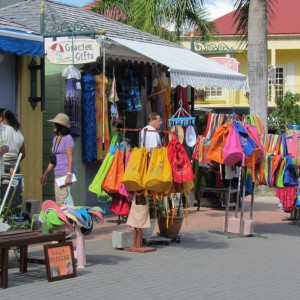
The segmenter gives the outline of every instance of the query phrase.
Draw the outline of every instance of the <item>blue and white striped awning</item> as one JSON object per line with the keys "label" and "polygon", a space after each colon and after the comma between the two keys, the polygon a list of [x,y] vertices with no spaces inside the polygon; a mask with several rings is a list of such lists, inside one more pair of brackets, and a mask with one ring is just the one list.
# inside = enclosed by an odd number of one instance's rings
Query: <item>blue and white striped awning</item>
{"label": "blue and white striped awning", "polygon": [[187,49],[174,44],[174,47],[123,39],[110,37],[108,38],[119,44],[128,48],[136,53],[153,60],[153,61],[169,67],[172,88],[181,85],[181,86],[225,88],[230,89],[244,90],[249,91],[249,88],[246,76],[227,67],[217,63],[191,51]]}
{"label": "blue and white striped awning", "polygon": [[4,28],[0,28],[0,52],[6,52],[15,54],[20,55],[27,55],[38,56],[43,57],[44,53],[44,44],[43,37],[39,35],[32,33]]}

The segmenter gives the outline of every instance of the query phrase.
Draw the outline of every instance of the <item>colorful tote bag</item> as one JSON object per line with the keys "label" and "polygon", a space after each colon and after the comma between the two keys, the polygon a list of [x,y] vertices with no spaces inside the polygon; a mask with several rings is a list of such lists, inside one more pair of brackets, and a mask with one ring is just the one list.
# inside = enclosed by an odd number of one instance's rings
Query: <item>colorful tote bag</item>
{"label": "colorful tote bag", "polygon": [[168,158],[167,154],[167,150],[166,146],[161,148],[153,148],[151,157],[145,179],[145,188],[151,191],[161,193],[168,193],[172,186],[172,172],[170,164]]}
{"label": "colorful tote bag", "polygon": [[225,143],[223,154],[223,163],[228,166],[232,166],[240,162],[244,162],[244,155],[239,136],[234,126],[231,126],[228,136]]}
{"label": "colorful tote bag", "polygon": [[230,121],[226,124],[222,125],[217,128],[211,139],[211,141],[209,149],[207,155],[208,159],[214,161],[218,163],[223,163],[223,153],[226,140],[229,133],[230,128],[232,124],[232,121]]}
{"label": "colorful tote bag", "polygon": [[122,177],[124,173],[124,153],[121,149],[117,149],[114,158],[113,162],[102,184],[102,188],[108,193],[112,194],[114,193],[118,193],[119,191],[120,186]]}
{"label": "colorful tote bag", "polygon": [[192,165],[188,156],[184,148],[179,141],[175,135],[174,134],[172,139],[169,143],[167,147],[167,154],[169,162],[171,167],[173,179],[174,182],[180,183],[192,180],[194,179],[194,175]]}
{"label": "colorful tote bag", "polygon": [[107,153],[98,171],[91,184],[89,185],[88,190],[93,193],[97,194],[98,198],[100,196],[108,196],[108,195],[104,189],[103,191],[102,184],[113,162],[114,156],[114,155],[109,152],[110,153]]}
{"label": "colorful tote bag", "polygon": [[135,192],[144,190],[145,189],[144,182],[144,178],[146,174],[147,154],[147,149],[144,147],[139,148],[135,147],[132,152],[124,173],[122,178],[122,182],[125,186],[127,190]]}

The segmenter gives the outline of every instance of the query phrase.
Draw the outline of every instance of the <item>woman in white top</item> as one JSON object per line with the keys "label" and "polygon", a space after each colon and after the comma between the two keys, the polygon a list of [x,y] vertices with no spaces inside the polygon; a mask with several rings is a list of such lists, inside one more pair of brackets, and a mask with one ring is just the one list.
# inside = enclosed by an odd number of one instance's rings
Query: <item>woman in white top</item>
{"label": "woman in white top", "polygon": [[0,117],[2,118],[0,121],[3,125],[4,137],[4,144],[9,147],[9,151],[3,155],[4,162],[5,168],[5,172],[9,172],[12,167],[13,169],[20,153],[22,153],[22,159],[26,158],[25,157],[25,151],[24,138],[22,134],[19,129],[20,125],[13,112],[8,109],[0,109]]}

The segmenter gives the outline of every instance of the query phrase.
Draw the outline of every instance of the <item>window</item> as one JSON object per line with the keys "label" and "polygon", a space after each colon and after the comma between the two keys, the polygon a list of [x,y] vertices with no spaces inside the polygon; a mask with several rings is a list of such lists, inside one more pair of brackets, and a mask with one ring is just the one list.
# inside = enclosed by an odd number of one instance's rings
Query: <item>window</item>
{"label": "window", "polygon": [[218,88],[206,87],[205,90],[207,97],[222,97],[222,88]]}
{"label": "window", "polygon": [[275,97],[282,96],[284,95],[285,91],[284,87],[286,72],[285,67],[276,67],[275,70],[274,78],[270,78],[269,76],[269,101],[271,101],[271,94],[272,84],[274,84],[275,92]]}

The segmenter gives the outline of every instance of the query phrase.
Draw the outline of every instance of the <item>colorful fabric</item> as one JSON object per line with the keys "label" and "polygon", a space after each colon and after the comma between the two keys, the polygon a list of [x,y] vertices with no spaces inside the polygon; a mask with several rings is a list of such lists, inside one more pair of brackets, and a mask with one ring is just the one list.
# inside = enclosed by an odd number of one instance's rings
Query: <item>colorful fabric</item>
{"label": "colorful fabric", "polygon": [[66,92],[64,110],[66,115],[68,115],[70,119],[70,123],[71,127],[70,130],[70,134],[73,136],[80,136],[81,127],[80,120],[81,119],[80,114],[80,102],[79,93],[77,87],[78,79],[74,78],[71,78],[66,80]]}
{"label": "colorful fabric", "polygon": [[103,160],[106,154],[109,150],[110,142],[108,112],[108,103],[106,95],[106,88],[108,81],[106,77],[104,79],[102,74],[95,76],[96,83],[95,84],[95,97],[96,119],[97,145],[97,160]]}
{"label": "colorful fabric", "polygon": [[139,84],[138,78],[136,74],[133,69],[132,69],[127,68],[123,70],[121,77],[121,84],[127,112],[139,111],[142,110],[142,106],[140,97]]}
{"label": "colorful fabric", "polygon": [[81,103],[82,125],[82,158],[84,162],[89,163],[97,160],[97,150],[96,127],[96,121],[95,98],[95,80],[94,75],[90,74],[86,74],[82,76],[82,98]]}

